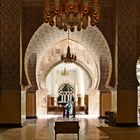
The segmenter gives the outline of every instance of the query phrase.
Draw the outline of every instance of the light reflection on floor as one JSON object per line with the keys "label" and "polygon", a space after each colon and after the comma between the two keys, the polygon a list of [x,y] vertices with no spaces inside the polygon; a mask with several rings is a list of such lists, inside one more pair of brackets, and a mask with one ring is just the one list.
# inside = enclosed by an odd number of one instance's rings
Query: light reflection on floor
{"label": "light reflection on floor", "polygon": [[[112,127],[105,124],[103,120],[102,123],[99,119],[95,119],[95,116],[89,115],[76,115],[76,118],[69,118],[72,119],[77,119],[79,120],[80,128],[80,140],[112,140],[126,140],[126,138],[130,140],[139,140],[140,138],[140,128],[138,127],[132,127],[128,128],[120,127],[122,128],[116,127]],[[54,140],[54,134],[55,136],[54,128],[55,120],[62,119],[69,119],[67,118],[63,118],[62,115],[56,115],[50,114],[46,116],[40,116],[40,118],[36,119],[31,119],[27,120],[27,125],[21,128],[9,128],[11,129],[6,128],[0,129],[0,140]],[[77,140],[77,135],[73,134],[72,135],[62,134],[63,135],[58,135],[58,140]],[[138,122],[140,125],[140,117],[138,117]],[[98,129],[98,128],[102,128],[103,129]],[[110,139],[109,137],[110,135]]]}
{"label": "light reflection on floor", "polygon": [[[55,134],[54,128],[55,122],[55,120],[62,119],[78,119],[80,127],[80,140],[94,140],[92,139],[99,140],[112,140],[106,134],[97,128],[99,125],[100,127],[98,119],[94,119],[93,116],[91,116],[85,115],[87,116],[80,115],[76,115],[76,118],[63,118],[62,115],[49,115],[41,117],[47,117],[45,118],[31,119],[27,120],[27,125],[21,128],[12,128],[8,129],[1,133],[0,134],[0,140],[54,140]],[[77,140],[77,134],[60,134],[58,135],[57,136],[58,140]],[[85,117],[87,118],[84,118]]]}
{"label": "light reflection on floor", "polygon": [[[38,118],[42,119],[43,118],[47,118],[45,119],[51,118],[55,118],[62,117],[62,115],[57,115],[50,114],[46,115],[39,115]],[[87,118],[98,119],[98,116],[96,115],[76,115],[75,118]]]}

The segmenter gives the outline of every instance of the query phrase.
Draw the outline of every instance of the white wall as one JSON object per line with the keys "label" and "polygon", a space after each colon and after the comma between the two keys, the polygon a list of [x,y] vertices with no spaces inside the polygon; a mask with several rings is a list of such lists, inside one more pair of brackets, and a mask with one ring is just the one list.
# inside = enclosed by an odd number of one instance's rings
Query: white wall
{"label": "white wall", "polygon": [[65,76],[60,73],[64,70],[65,66],[66,65],[62,65],[62,67],[59,66],[59,65],[55,67],[55,68],[51,70],[49,74],[47,75],[46,80],[46,86],[48,93],[48,94],[53,96],[59,93],[57,93],[58,88],[58,84],[59,86],[61,82],[62,83],[66,81],[70,81],[76,85],[77,85],[77,94],[82,95],[80,96],[84,96],[86,93],[87,89],[89,85],[89,80],[86,73],[80,68],[81,67],[75,66],[76,67],[72,68],[74,66],[72,66],[68,64],[66,66],[66,70],[68,71],[68,75],[65,75]]}

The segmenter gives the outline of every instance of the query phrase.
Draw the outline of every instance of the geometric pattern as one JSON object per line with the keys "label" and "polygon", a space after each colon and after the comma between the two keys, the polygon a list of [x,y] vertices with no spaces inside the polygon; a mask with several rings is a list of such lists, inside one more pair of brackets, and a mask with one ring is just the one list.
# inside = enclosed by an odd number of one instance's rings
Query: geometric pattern
{"label": "geometric pattern", "polygon": [[119,72],[118,79],[118,90],[136,90],[137,86],[136,71],[136,63],[138,58],[137,53],[137,47],[136,43],[137,38],[136,33],[136,6],[133,1],[126,0],[124,1],[119,0],[118,2],[117,0],[118,10],[117,8],[118,18],[118,29],[119,27],[118,34],[118,56],[118,74]]}
{"label": "geometric pattern", "polygon": [[[33,5],[31,4],[35,3],[35,5],[37,1],[24,1],[22,8],[22,38],[23,42],[22,45],[23,57],[22,62],[23,60],[23,71],[22,82],[24,85],[28,85],[27,80],[25,76],[24,61],[24,60],[26,49],[31,38],[34,33],[37,29],[43,22],[43,8],[39,6]],[[33,18],[30,18],[31,17]]]}
{"label": "geometric pattern", "polygon": [[65,92],[72,93],[74,92],[74,89],[71,84],[67,83],[63,83],[63,84],[59,86],[58,91],[59,94],[61,94]]}
{"label": "geometric pattern", "polygon": [[0,32],[1,36],[0,55],[0,67],[1,71],[0,76],[0,88],[4,90],[15,90],[20,89],[20,48],[20,40],[19,36],[20,32],[20,9],[21,9],[20,5],[20,1],[18,0],[10,1],[12,0],[1,0],[1,23]]}

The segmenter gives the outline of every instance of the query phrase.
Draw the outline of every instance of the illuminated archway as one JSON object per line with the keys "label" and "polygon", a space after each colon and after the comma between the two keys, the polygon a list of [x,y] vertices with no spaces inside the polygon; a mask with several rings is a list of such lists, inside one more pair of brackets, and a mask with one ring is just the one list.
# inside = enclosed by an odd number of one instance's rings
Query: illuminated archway
{"label": "illuminated archway", "polygon": [[[92,72],[94,73],[92,69],[88,67],[86,67],[88,63],[85,63],[84,59],[89,54],[92,56],[93,60],[92,62],[96,65],[96,72],[98,75],[96,80],[97,82],[94,87],[89,90],[91,91],[95,90],[95,86],[98,90],[99,83],[100,84],[107,86],[109,85],[109,82],[111,77],[112,67],[112,63],[111,54],[107,43],[104,37],[97,27],[95,26],[93,27],[89,27],[84,31],[77,32],[77,31],[74,32],[69,34],[70,40],[70,44],[78,44],[83,48],[81,57],[79,60],[79,63],[76,64],[80,65],[83,69],[88,69],[87,73],[89,73],[90,77],[94,76],[90,73]],[[42,63],[46,63],[46,61],[43,61],[49,49],[52,50],[55,48],[53,53],[55,54],[50,57],[46,57],[50,59],[47,59],[48,68],[49,68],[55,64],[60,61],[61,54],[62,54],[57,44],[61,44],[62,41],[64,45],[65,43],[65,46],[63,50],[64,51],[67,46],[66,41],[67,43],[67,32],[61,31],[59,30],[55,27],[51,27],[47,25],[44,22],[39,28],[32,37],[27,48],[25,56],[25,70],[27,77],[28,75],[27,66],[29,57],[32,53],[36,53],[37,55],[36,79],[37,80],[38,88],[42,89],[43,88],[40,83],[40,81],[43,82],[44,76],[40,76],[42,72],[46,74],[46,72],[42,71],[41,67]],[[102,71],[100,68],[100,65],[105,65],[106,69]],[[79,48],[77,52],[76,50],[76,54],[77,56],[80,47],[77,47],[78,45],[73,49]],[[84,55],[85,51],[84,50],[88,50],[88,52],[85,57]],[[103,59],[104,63],[100,63],[101,59]],[[107,80],[102,80],[102,78],[106,79]],[[38,78],[39,75],[41,78]]]}

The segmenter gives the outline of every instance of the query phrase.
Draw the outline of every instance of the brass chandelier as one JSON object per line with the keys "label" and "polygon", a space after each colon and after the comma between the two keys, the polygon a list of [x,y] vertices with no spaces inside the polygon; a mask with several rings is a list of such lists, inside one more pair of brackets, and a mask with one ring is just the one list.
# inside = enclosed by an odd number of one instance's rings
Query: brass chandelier
{"label": "brass chandelier", "polygon": [[82,29],[86,29],[86,28],[89,24],[92,26],[94,26],[98,21],[99,23],[100,11],[99,4],[98,0],[45,0],[44,20],[47,23],[49,23],[49,25],[54,26],[54,25],[60,29],[64,29],[64,31],[67,31],[69,27],[71,31],[75,31],[74,30],[76,26],[78,31],[79,31]]}
{"label": "brass chandelier", "polygon": [[69,29],[68,31],[68,44],[67,51],[66,55],[62,54],[61,57],[61,61],[62,61],[66,63],[72,63],[76,61],[77,58],[78,57],[70,52],[69,41]]}
{"label": "brass chandelier", "polygon": [[69,73],[67,69],[66,68],[65,66],[63,71],[61,71],[61,75],[63,76],[67,76]]}
{"label": "brass chandelier", "polygon": [[65,62],[66,63],[71,63],[75,62],[77,58],[76,55],[72,54],[71,54],[69,45],[67,48],[67,52],[66,55],[62,54],[61,57],[61,61]]}

